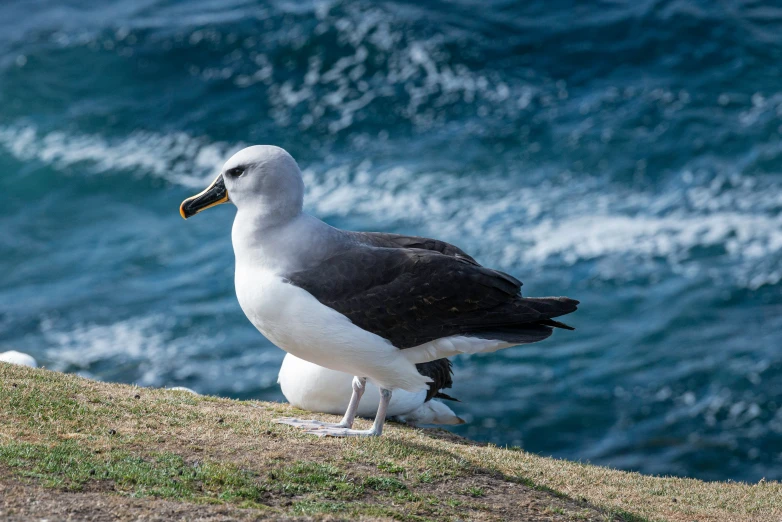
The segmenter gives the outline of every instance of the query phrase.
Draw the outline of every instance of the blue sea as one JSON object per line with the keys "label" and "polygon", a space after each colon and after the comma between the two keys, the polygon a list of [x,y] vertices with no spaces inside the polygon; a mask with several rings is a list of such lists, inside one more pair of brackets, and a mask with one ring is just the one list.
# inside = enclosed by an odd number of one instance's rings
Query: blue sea
{"label": "blue sea", "polygon": [[580,310],[566,319],[577,331],[560,331],[543,343],[455,360],[454,410],[470,422],[452,431],[474,439],[644,473],[749,481],[782,477],[782,9],[754,1],[397,1],[369,2],[122,0],[111,2],[15,0],[0,5],[0,350],[27,351],[50,369],[145,386],[188,386],[202,393],[245,399],[283,400],[275,378],[284,354],[262,337],[246,319],[235,300],[230,232],[234,207],[221,206],[184,223],[177,210],[182,199],[202,189],[232,152],[255,143],[282,145],[297,159],[305,174],[307,211],[338,227],[432,236],[457,244],[482,262],[522,279],[526,296],[565,295],[581,300]]}

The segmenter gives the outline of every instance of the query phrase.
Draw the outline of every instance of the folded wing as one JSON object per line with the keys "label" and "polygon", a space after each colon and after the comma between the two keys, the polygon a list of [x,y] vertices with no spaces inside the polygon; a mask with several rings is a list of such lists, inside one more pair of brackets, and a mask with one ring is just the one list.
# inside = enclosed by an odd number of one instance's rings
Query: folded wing
{"label": "folded wing", "polygon": [[287,281],[306,290],[324,304],[343,314],[359,327],[383,337],[400,349],[411,348],[434,340],[452,336],[472,336],[491,339],[505,339],[518,344],[540,340],[550,335],[552,327],[568,327],[552,319],[574,311],[579,302],[564,297],[546,298],[525,298],[520,295],[521,282],[509,275],[479,265],[469,256],[448,255],[439,251],[418,248],[380,247],[357,243],[311,268],[286,275]]}

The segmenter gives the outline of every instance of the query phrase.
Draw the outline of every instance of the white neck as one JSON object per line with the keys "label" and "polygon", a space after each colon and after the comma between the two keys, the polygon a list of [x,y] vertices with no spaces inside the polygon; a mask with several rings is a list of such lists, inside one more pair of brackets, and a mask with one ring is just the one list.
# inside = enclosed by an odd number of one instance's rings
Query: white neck
{"label": "white neck", "polygon": [[239,210],[236,215],[232,230],[232,239],[237,265],[282,273],[309,267],[327,256],[344,241],[342,232],[301,211],[285,220],[267,220],[251,211]]}

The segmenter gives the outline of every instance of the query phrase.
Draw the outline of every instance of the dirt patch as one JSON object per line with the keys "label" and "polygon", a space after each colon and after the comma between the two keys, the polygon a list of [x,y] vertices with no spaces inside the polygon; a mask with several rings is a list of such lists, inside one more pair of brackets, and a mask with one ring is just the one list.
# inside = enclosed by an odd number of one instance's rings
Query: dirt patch
{"label": "dirt patch", "polygon": [[508,481],[500,476],[492,476],[488,474],[477,474],[419,488],[417,491],[439,497],[449,496],[460,499],[469,509],[464,511],[468,520],[512,520],[538,522],[549,521],[600,521],[623,520],[602,512],[585,502],[580,502],[557,496],[549,492],[536,490],[522,484]]}
{"label": "dirt patch", "polygon": [[[347,520],[336,516],[297,517],[258,509],[245,509],[229,505],[197,504],[150,498],[133,498],[123,495],[107,493],[112,487],[108,484],[78,492],[44,488],[32,484],[12,483],[14,479],[7,477],[0,478],[0,520],[7,522],[27,522],[31,520],[79,521],[90,522],[141,521],[149,522],[164,521],[220,522],[262,520],[296,521],[301,520]],[[454,514],[463,516],[466,520],[485,521],[513,520],[535,522],[586,521],[606,521],[606,517],[595,509],[517,484],[486,476],[474,476],[449,483],[419,488],[419,493],[453,497],[454,490],[462,498],[454,502]],[[384,516],[360,517],[364,520],[393,520]],[[407,515],[426,517],[426,513],[418,513],[413,505]],[[290,499],[279,499],[281,508],[291,503]]]}
{"label": "dirt patch", "polygon": [[28,522],[32,520],[102,522],[129,521],[162,522],[166,521],[221,522],[257,520],[302,520],[251,509],[242,509],[225,505],[195,504],[148,498],[135,498],[88,491],[80,492],[71,492],[23,484],[10,484],[7,479],[0,479],[0,520],[7,522]]}

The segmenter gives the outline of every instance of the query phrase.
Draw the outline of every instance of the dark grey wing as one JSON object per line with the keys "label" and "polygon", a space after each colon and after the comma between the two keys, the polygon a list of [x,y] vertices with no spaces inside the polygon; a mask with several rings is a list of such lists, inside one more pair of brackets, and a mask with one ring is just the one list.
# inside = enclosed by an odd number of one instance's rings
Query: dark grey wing
{"label": "dark grey wing", "polygon": [[391,248],[407,248],[427,250],[438,252],[447,256],[460,258],[468,261],[476,265],[480,264],[461,249],[453,245],[446,242],[434,239],[416,236],[408,236],[397,234],[374,232],[352,232],[353,236],[358,239],[361,243],[373,246]]}
{"label": "dark grey wing", "polygon": [[455,399],[441,392],[442,389],[451,388],[453,383],[452,378],[453,372],[451,362],[447,359],[440,359],[428,362],[416,364],[419,373],[432,379],[428,389],[425,401],[428,401],[436,397],[451,400]]}
{"label": "dark grey wing", "polygon": [[286,274],[286,281],[307,291],[321,302],[346,316],[359,327],[383,337],[400,349],[413,347],[437,339],[454,335],[467,335],[490,339],[499,339],[519,344],[542,340],[551,334],[551,327],[567,327],[551,319],[574,311],[578,302],[567,298],[523,298],[520,294],[521,282],[507,274],[480,266],[469,260],[420,249],[384,248],[356,245],[329,258],[309,269]]}

